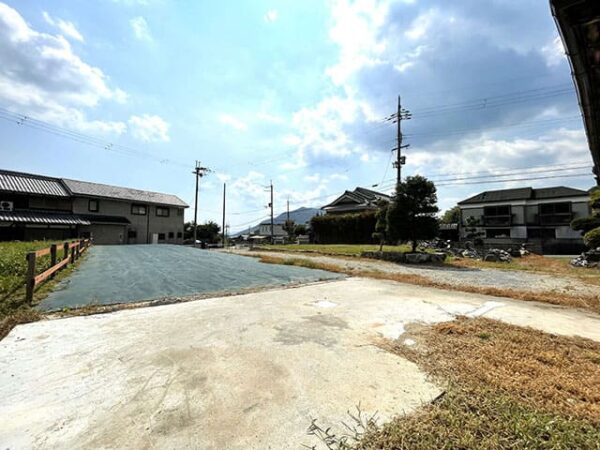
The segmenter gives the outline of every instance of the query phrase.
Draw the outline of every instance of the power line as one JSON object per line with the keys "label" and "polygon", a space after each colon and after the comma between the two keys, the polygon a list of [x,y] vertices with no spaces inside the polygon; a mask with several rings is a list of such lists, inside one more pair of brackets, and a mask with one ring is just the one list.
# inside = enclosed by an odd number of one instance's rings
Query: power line
{"label": "power line", "polygon": [[481,184],[497,183],[517,181],[528,181],[544,179],[560,178],[577,177],[589,177],[594,176],[590,173],[586,172],[586,173],[573,174],[569,174],[549,176],[545,176],[524,178],[507,179],[486,181],[468,182],[445,183],[441,183],[436,186],[460,185]]}
{"label": "power line", "polygon": [[478,128],[467,128],[443,132],[411,133],[404,135],[411,138],[418,137],[426,137],[445,136],[467,134],[479,131],[485,131],[509,128],[528,128],[538,126],[542,126],[555,125],[565,121],[565,122],[570,121],[581,120],[581,116],[570,116],[562,118],[549,119],[527,122],[516,122],[494,126]]}

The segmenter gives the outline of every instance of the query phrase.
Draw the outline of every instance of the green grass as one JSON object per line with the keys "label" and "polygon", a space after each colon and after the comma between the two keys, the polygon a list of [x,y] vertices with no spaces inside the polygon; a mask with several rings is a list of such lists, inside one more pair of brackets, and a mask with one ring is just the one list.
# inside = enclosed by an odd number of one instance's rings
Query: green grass
{"label": "green grass", "polygon": [[[25,278],[27,270],[26,254],[29,252],[49,247],[55,242],[51,241],[34,241],[30,242],[0,242],[0,339],[10,331],[16,324],[30,322],[38,319],[42,316],[25,301]],[[58,273],[55,278],[44,283],[35,291],[34,302],[38,301],[49,293],[57,283],[69,275],[74,266],[70,265]],[[37,258],[36,265],[36,275],[50,267],[50,255]],[[60,261],[64,256],[60,244],[57,256]]]}
{"label": "green grass", "polygon": [[[338,244],[302,244],[298,245],[294,244],[288,245],[268,245],[260,246],[259,249],[292,252],[319,253],[329,255],[360,256],[361,252],[374,251],[379,251],[379,245],[360,245]],[[383,247],[383,251],[405,252],[410,251],[411,247],[408,245],[393,246],[387,245]]]}

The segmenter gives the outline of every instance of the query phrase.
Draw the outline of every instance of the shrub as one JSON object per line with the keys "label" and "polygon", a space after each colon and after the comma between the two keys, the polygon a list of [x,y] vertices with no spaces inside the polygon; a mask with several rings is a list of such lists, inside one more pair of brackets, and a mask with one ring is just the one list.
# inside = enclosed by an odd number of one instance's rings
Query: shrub
{"label": "shrub", "polygon": [[376,219],[376,211],[369,211],[367,212],[338,215],[331,215],[315,216],[311,221],[311,228],[314,234],[315,242],[321,244],[367,244],[374,243],[373,233],[375,229]]}
{"label": "shrub", "polygon": [[591,217],[584,217],[576,219],[571,222],[571,228],[577,231],[581,231],[585,233],[595,228],[600,227],[600,217],[589,216]]}
{"label": "shrub", "polygon": [[586,246],[593,249],[600,247],[600,227],[598,227],[592,230],[591,230],[584,234],[583,239]]}

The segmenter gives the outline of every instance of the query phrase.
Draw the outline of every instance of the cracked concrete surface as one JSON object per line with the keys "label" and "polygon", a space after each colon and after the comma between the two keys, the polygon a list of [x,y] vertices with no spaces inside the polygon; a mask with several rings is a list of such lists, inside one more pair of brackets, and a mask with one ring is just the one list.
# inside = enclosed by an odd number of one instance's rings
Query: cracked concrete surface
{"label": "cracked concrete surface", "polygon": [[346,418],[346,411],[360,402],[365,413],[379,412],[383,420],[411,410],[435,397],[439,391],[414,364],[372,346],[375,336],[401,339],[405,325],[414,322],[433,323],[452,319],[456,314],[481,315],[558,334],[577,335],[600,341],[600,317],[593,314],[546,305],[375,280],[352,278],[340,281],[156,307],[127,310],[109,314],[45,321],[18,326],[0,344],[0,442],[9,449],[34,448],[105,449],[112,448],[291,449],[314,443],[305,431],[313,417],[325,424],[338,424]]}

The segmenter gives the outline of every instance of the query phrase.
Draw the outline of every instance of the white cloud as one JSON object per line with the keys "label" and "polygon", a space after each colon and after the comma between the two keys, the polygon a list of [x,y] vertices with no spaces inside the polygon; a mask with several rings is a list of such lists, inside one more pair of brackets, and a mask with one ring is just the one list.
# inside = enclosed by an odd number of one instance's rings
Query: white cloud
{"label": "white cloud", "polygon": [[155,115],[144,114],[140,116],[131,116],[128,122],[130,130],[134,138],[146,142],[167,142],[170,140],[168,132],[170,125],[163,119],[159,116]]}
{"label": "white cloud", "polygon": [[267,11],[263,18],[265,22],[270,23],[275,22],[278,18],[278,14],[277,10],[270,10],[268,11]]}
{"label": "white cloud", "polygon": [[559,65],[562,62],[566,60],[566,55],[564,47],[560,36],[556,36],[551,42],[546,45],[542,47],[541,52],[546,60],[547,67],[551,67]]}
{"label": "white cloud", "polygon": [[108,78],[100,68],[88,64],[75,54],[68,40],[61,35],[55,36],[32,29],[19,12],[7,5],[0,2],[0,92],[0,103],[7,105],[9,109],[61,126],[76,130],[121,133],[125,130],[125,124],[121,122],[100,121],[87,119],[82,109],[95,107],[102,101],[124,102],[127,96],[121,89],[110,87]]}
{"label": "white cloud", "polygon": [[129,22],[135,36],[137,40],[149,42],[152,41],[152,36],[147,22],[144,17],[138,16],[139,17],[132,18]]}
{"label": "white cloud", "polygon": [[55,19],[50,16],[45,10],[42,14],[47,23],[57,28],[61,31],[63,35],[80,42],[84,42],[84,39],[82,35],[78,30],[75,25],[71,22],[60,19]]}
{"label": "white cloud", "polygon": [[[404,34],[407,38],[414,41],[419,40],[426,37],[434,23],[440,16],[439,12],[435,9],[431,9],[415,18],[411,24],[409,28]],[[452,17],[448,19],[452,22],[456,21]]]}
{"label": "white cloud", "polygon": [[245,131],[248,129],[248,125],[244,122],[237,118],[231,115],[223,113],[218,116],[219,122],[232,128],[239,131]]}
{"label": "white cloud", "polygon": [[341,85],[357,70],[363,66],[378,64],[379,56],[386,50],[386,43],[378,34],[378,30],[385,22],[389,8],[389,3],[375,0],[366,0],[353,2],[349,0],[335,0],[332,4],[331,12],[334,22],[329,34],[331,40],[340,46],[340,56],[338,62],[326,71],[335,84]]}
{"label": "white cloud", "polygon": [[285,123],[285,119],[283,117],[264,112],[260,112],[255,116],[259,119],[265,122],[267,122],[275,124],[280,124]]}

